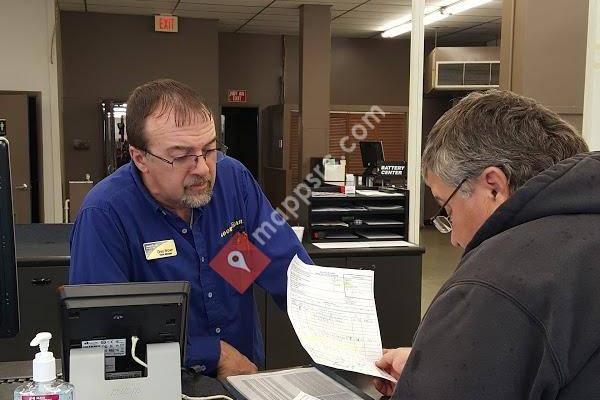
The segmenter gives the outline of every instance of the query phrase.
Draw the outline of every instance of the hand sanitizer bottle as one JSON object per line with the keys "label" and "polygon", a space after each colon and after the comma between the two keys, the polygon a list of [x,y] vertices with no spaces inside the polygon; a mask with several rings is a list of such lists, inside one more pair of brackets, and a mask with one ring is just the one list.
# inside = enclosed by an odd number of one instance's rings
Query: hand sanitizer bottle
{"label": "hand sanitizer bottle", "polygon": [[40,350],[35,356],[33,363],[33,381],[21,386],[17,387],[14,392],[14,400],[73,400],[73,385],[56,378],[56,372],[55,359],[52,352],[48,352],[49,342],[52,337],[51,333],[47,332],[41,332],[31,341],[30,346],[39,346]]}

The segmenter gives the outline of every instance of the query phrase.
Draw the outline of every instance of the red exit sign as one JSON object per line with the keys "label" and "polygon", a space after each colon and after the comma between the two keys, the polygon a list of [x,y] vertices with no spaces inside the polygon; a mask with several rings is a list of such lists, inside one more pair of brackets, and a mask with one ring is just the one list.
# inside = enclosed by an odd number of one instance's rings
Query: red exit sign
{"label": "red exit sign", "polygon": [[155,15],[155,31],[160,32],[178,32],[178,17],[171,15]]}
{"label": "red exit sign", "polygon": [[245,90],[229,90],[228,97],[228,101],[233,103],[234,102],[238,102],[245,103],[247,100],[247,91]]}

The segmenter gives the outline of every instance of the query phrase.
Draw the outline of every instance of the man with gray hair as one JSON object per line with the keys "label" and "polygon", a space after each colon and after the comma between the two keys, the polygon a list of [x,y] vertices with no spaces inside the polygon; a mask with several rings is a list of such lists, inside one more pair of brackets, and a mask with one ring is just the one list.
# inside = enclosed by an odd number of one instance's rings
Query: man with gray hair
{"label": "man with gray hair", "polygon": [[433,300],[414,338],[413,347],[387,350],[378,365],[399,378],[396,386],[376,379],[376,388],[395,399],[600,399],[600,267],[600,153],[586,153],[587,146],[573,128],[551,111],[532,100],[503,90],[469,94],[436,123],[428,137],[423,156],[423,175],[434,196],[442,206],[433,222],[440,231],[451,234],[452,244],[466,249],[458,267]]}

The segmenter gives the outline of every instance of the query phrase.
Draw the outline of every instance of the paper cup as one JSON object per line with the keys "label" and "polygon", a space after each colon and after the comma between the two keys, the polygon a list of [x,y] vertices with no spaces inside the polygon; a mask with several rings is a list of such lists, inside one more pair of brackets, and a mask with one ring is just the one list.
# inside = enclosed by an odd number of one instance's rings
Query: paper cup
{"label": "paper cup", "polygon": [[292,228],[294,231],[300,242],[302,242],[304,230],[304,227],[302,226],[292,226]]}

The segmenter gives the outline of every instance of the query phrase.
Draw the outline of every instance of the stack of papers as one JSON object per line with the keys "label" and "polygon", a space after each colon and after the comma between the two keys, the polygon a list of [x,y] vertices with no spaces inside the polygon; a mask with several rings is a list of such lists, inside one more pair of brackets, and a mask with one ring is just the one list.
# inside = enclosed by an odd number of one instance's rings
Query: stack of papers
{"label": "stack of papers", "polygon": [[307,394],[303,392],[301,392],[292,400],[320,400],[315,397]]}
{"label": "stack of papers", "polygon": [[316,363],[335,368],[353,371],[394,381],[393,377],[377,367],[374,363],[382,357],[382,346],[373,290],[374,280],[374,271],[323,267],[305,264],[296,255],[288,268],[287,310],[292,324],[301,343],[311,357]]}
{"label": "stack of papers", "polygon": [[346,197],[346,195],[345,193],[337,192],[312,192],[311,195],[313,197]]}
{"label": "stack of papers", "polygon": [[330,207],[316,207],[311,210],[314,212],[335,212],[356,211],[365,211],[366,209],[365,207],[359,206],[348,206],[342,207],[336,206],[332,206]]}
{"label": "stack of papers", "polygon": [[398,197],[402,197],[405,195],[402,193],[389,193],[383,192],[376,190],[356,190],[356,193],[361,195],[373,197],[384,196]]}
{"label": "stack of papers", "polygon": [[316,398],[320,400],[362,400],[362,398],[327,375],[312,366],[308,368],[299,368],[248,375],[231,376],[227,378],[227,382],[237,390],[246,400],[312,400]]}
{"label": "stack of papers", "polygon": [[363,217],[363,223],[367,225],[373,226],[382,225],[404,225],[404,222],[392,219],[364,219]]}
{"label": "stack of papers", "polygon": [[399,211],[404,210],[404,206],[400,205],[383,205],[379,206],[375,205],[368,205],[370,206],[366,206],[367,210],[372,211]]}
{"label": "stack of papers", "polygon": [[324,221],[319,221],[311,223],[311,227],[348,227],[350,226],[346,223],[342,221],[332,220],[322,220]]}
{"label": "stack of papers", "polygon": [[372,241],[350,242],[339,242],[317,243],[313,243],[314,246],[323,249],[341,249],[364,248],[369,248],[392,247],[416,247],[416,245],[412,243],[404,241],[398,241]]}

